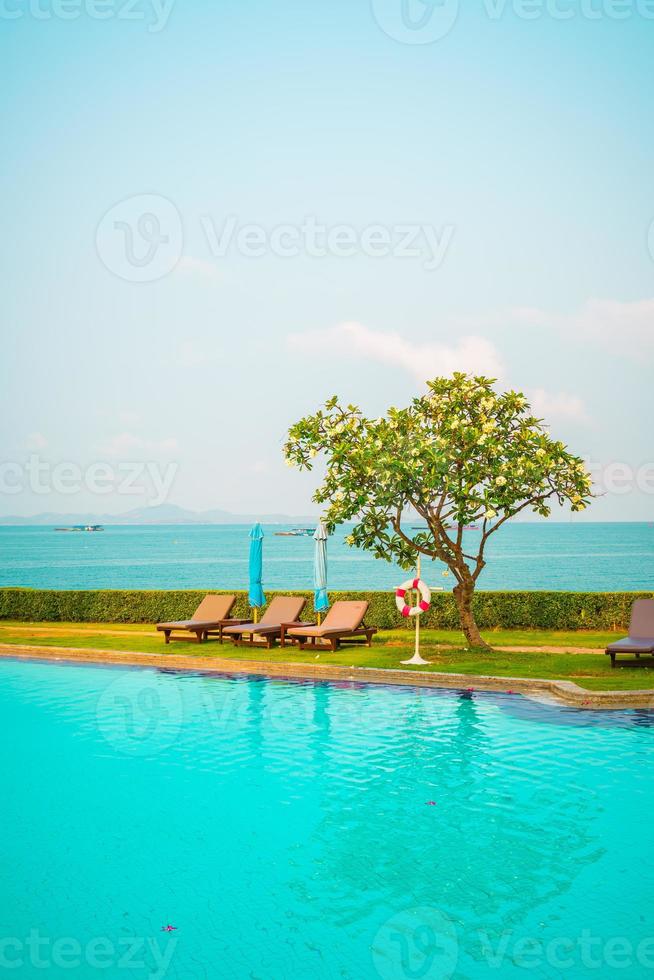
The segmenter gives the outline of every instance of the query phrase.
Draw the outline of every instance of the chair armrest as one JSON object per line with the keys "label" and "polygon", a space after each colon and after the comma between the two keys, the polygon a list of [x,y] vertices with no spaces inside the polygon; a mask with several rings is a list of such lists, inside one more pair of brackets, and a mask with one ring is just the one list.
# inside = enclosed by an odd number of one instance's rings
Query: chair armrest
{"label": "chair armrest", "polygon": [[229,618],[221,621],[221,625],[225,626],[228,625],[239,625],[251,622],[251,620],[242,618]]}
{"label": "chair armrest", "polygon": [[317,625],[315,622],[310,622],[294,621],[281,624],[280,639],[280,646],[285,647],[286,631],[289,629],[300,627]]}

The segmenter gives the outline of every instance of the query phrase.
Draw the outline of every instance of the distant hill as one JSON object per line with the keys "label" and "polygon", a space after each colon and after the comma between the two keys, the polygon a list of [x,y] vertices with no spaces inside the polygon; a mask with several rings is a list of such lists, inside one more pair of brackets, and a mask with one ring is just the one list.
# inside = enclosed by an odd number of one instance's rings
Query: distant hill
{"label": "distant hill", "polygon": [[236,514],[218,509],[214,509],[200,512],[188,510],[173,504],[165,504],[154,507],[135,508],[122,514],[111,514],[83,513],[65,514],[54,512],[46,512],[29,516],[0,516],[0,526],[24,526],[39,525],[69,526],[81,524],[120,525],[167,524],[245,524],[257,521],[268,524],[293,524],[306,522],[315,524],[317,518],[313,516],[297,516],[282,514]]}

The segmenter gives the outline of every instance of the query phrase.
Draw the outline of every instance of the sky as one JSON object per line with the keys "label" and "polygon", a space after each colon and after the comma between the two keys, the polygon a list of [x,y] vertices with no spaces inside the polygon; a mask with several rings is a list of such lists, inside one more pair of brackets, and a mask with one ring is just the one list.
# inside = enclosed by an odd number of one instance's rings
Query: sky
{"label": "sky", "polygon": [[654,520],[654,449],[651,431],[654,349],[654,83],[654,0],[393,0],[265,3],[253,0],[1,0],[0,17],[3,209],[0,392],[0,513],[27,515],[44,511],[116,513],[162,501],[197,510],[219,508],[238,513],[310,514],[317,477],[286,468],[281,450],[288,426],[336,392],[374,417],[420,393],[426,378],[462,370],[484,373],[526,393],[555,436],[588,461],[599,495],[582,520]]}

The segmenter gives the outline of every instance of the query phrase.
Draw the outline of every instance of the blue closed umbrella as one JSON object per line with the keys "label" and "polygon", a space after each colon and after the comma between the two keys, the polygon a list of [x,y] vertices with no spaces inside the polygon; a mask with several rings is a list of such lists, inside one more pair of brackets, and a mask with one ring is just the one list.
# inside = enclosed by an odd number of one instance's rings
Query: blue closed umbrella
{"label": "blue closed umbrella", "polygon": [[252,528],[249,535],[250,539],[249,556],[249,602],[251,607],[258,609],[266,605],[266,600],[262,585],[263,532],[260,523],[256,523]]}
{"label": "blue closed umbrella", "polygon": [[329,600],[327,592],[327,554],[326,543],[328,535],[323,523],[320,521],[314,535],[315,544],[314,561],[314,608],[317,613],[326,611],[329,607]]}

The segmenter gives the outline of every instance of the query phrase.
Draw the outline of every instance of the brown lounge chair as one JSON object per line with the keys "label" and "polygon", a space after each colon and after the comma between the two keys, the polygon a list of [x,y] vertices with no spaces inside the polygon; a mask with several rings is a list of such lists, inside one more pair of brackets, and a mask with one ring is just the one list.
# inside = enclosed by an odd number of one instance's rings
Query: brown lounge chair
{"label": "brown lounge chair", "polygon": [[364,618],[369,606],[368,601],[337,601],[332,606],[321,625],[310,625],[285,629],[282,638],[282,647],[287,639],[297,642],[303,649],[309,644],[312,648],[327,646],[333,651],[337,650],[343,641],[352,641],[357,642],[362,639],[370,646],[372,637],[377,631],[376,627],[365,626]]}
{"label": "brown lounge chair", "polygon": [[629,654],[634,656],[638,659],[642,655],[654,655],[654,599],[638,599],[633,602],[628,637],[624,638],[609,645],[604,652],[611,657],[611,667],[616,667],[616,655],[621,654]]}
{"label": "brown lounge chair", "polygon": [[171,635],[176,632],[188,634],[181,636],[173,636],[173,639],[191,640],[195,638],[198,643],[205,641],[209,635],[218,635],[221,644],[224,625],[240,623],[241,620],[228,618],[236,599],[235,595],[218,595],[214,594],[205,596],[190,620],[165,622],[157,624],[156,629],[164,633],[166,645],[170,641]]}
{"label": "brown lounge chair", "polygon": [[293,625],[301,625],[299,617],[306,604],[306,598],[275,596],[264,613],[259,623],[248,622],[227,626],[223,631],[223,635],[231,638],[236,645],[241,645],[248,638],[248,646],[264,646],[271,649],[276,639],[280,638],[283,628]]}

